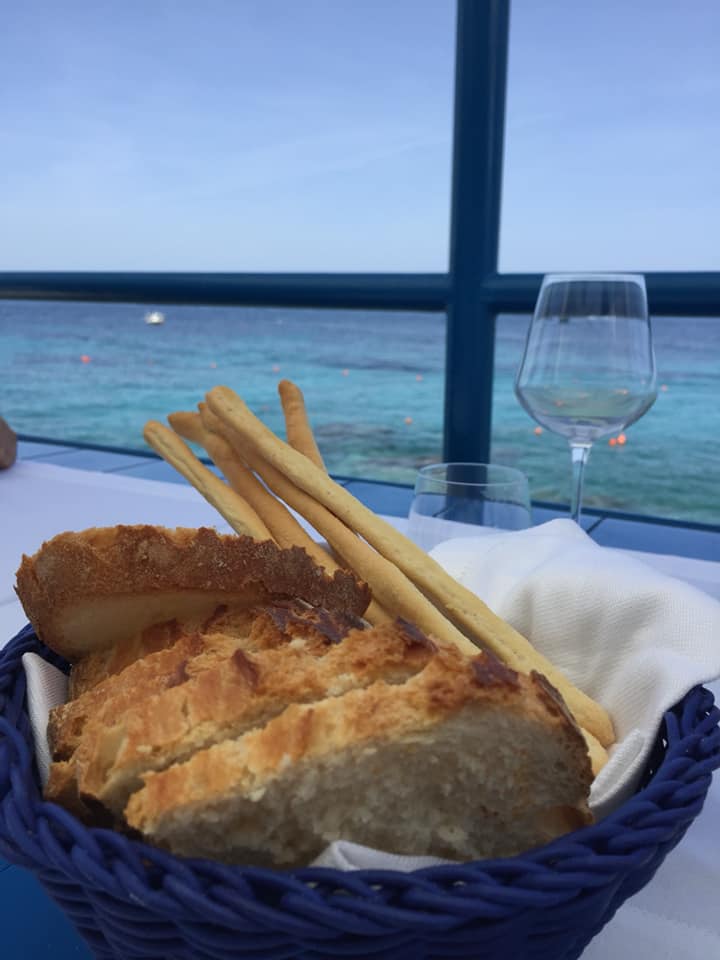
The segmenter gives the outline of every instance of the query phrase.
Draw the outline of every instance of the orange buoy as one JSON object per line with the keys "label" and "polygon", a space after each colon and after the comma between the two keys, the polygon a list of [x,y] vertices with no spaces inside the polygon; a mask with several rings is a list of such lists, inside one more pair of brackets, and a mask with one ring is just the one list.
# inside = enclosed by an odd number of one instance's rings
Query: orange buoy
{"label": "orange buoy", "polygon": [[82,363],[86,364],[91,362],[91,357],[86,354],[82,354],[80,358]]}
{"label": "orange buoy", "polygon": [[349,369],[345,368],[341,370],[341,372],[343,376],[348,376],[349,374]]}
{"label": "orange buoy", "polygon": [[618,440],[614,437],[610,437],[608,441],[608,445],[612,447],[616,446]]}
{"label": "orange buoy", "polygon": [[627,439],[625,434],[621,433],[617,438],[617,442],[619,445],[623,445],[626,443]]}
{"label": "orange buoy", "polygon": [[277,373],[280,371],[280,367],[278,364],[274,364],[272,367],[272,372]]}
{"label": "orange buoy", "polygon": [[667,392],[669,388],[668,387],[666,384],[662,384],[660,388],[661,391],[663,392]]}
{"label": "orange buoy", "polygon": [[422,382],[423,380],[423,375],[421,374],[417,374],[415,378],[417,382]]}
{"label": "orange buoy", "polygon": [[404,423],[408,425],[412,424],[413,420],[412,417],[407,416],[407,417],[404,418]]}
{"label": "orange buoy", "polygon": [[540,436],[543,432],[543,428],[539,426],[536,426],[533,431],[536,436]]}
{"label": "orange buoy", "polygon": [[216,369],[217,367],[217,363],[213,361],[209,365],[211,369]]}

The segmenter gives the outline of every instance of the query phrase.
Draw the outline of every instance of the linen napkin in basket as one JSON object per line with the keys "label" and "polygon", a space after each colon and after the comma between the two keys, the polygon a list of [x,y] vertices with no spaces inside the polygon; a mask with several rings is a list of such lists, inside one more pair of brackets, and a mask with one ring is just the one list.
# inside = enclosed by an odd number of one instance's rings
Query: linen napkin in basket
{"label": "linen napkin in basket", "polygon": [[[664,714],[694,686],[720,677],[720,603],[703,593],[620,552],[599,547],[571,520],[556,520],[527,530],[508,533],[485,532],[480,536],[450,540],[437,546],[431,554],[449,573],[480,596],[499,616],[508,621],[572,680],[610,711],[618,737],[608,763],[593,783],[590,804],[597,819],[607,814],[634,792]],[[329,846],[314,863],[346,870],[374,868],[410,870],[446,861],[428,857],[395,856],[341,840]],[[49,686],[32,675],[56,670],[32,653],[23,657],[29,680],[30,711],[41,777],[46,774],[46,731]],[[64,698],[61,683],[56,696]]]}

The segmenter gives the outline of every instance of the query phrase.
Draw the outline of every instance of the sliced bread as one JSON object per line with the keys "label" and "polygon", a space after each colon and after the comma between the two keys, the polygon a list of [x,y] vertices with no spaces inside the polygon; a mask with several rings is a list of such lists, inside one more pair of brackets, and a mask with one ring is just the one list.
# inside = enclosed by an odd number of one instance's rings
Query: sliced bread
{"label": "sliced bread", "polygon": [[[261,725],[293,703],[311,702],[372,683],[379,678],[398,683],[423,667],[436,648],[409,626],[401,622],[364,630],[352,630],[340,645],[307,646],[301,638],[279,647],[249,653],[238,647],[229,658],[221,658],[207,669],[190,672],[184,682],[170,684],[149,699],[136,698],[131,711],[123,699],[123,714],[116,717],[106,707],[84,724],[72,761],[81,798],[103,805],[119,818],[131,793],[140,786],[140,776],[148,770],[160,770],[202,748]],[[51,777],[45,798],[55,800],[54,787],[56,781]],[[68,774],[62,777],[64,791]]]}
{"label": "sliced bread", "polygon": [[592,820],[586,801],[592,776],[584,740],[562,700],[540,675],[519,676],[484,654],[472,660],[453,650],[439,649],[422,670],[398,687],[380,682],[311,704],[294,703],[263,727],[195,753],[189,760],[143,776],[144,786],[130,797],[125,813],[127,823],[150,841],[183,856],[206,857],[227,862],[293,867],[308,864],[328,844],[341,838],[400,854],[426,854],[455,859],[512,856]]}
{"label": "sliced bread", "polygon": [[[48,727],[48,739],[54,759],[69,759],[80,743],[86,724],[91,720],[111,725],[122,720],[125,714],[166,688],[177,687],[199,673],[227,662],[238,648],[250,651],[270,649],[291,643],[306,652],[321,655],[347,635],[351,629],[364,629],[363,621],[340,612],[313,607],[299,600],[278,600],[263,607],[232,612],[220,607],[215,615],[198,625],[198,632],[188,633],[149,627],[144,633],[151,636],[153,644],[158,635],[175,639],[173,645],[139,657],[115,672],[114,667],[119,666],[121,645],[110,651],[112,663],[106,663],[107,669],[114,668],[110,675],[94,684],[77,698],[51,710]],[[84,664],[84,659],[72,670],[71,675]],[[218,626],[232,633],[220,632]]]}

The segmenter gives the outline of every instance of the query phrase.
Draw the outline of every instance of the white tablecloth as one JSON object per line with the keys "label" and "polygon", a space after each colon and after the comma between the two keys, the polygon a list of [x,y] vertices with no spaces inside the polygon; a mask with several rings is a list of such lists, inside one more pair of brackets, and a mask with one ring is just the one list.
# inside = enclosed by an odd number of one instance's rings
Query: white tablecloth
{"label": "white tablecloth", "polygon": [[[21,460],[12,469],[0,472],[0,647],[25,623],[25,616],[13,592],[14,575],[23,553],[32,553],[47,539],[64,530],[125,523],[152,523],[170,526],[210,525],[227,532],[228,526],[196,492],[187,486],[61,467]],[[611,923],[596,937],[584,954],[584,960],[679,960],[707,960],[720,956],[720,913],[716,905],[720,891],[720,776],[715,778],[703,811],[682,842],[664,862],[654,880],[620,909]],[[649,554],[636,555],[670,575],[687,581],[720,599],[720,563]],[[399,527],[405,526],[402,520],[388,518]],[[714,684],[714,692],[720,699],[720,684]]]}

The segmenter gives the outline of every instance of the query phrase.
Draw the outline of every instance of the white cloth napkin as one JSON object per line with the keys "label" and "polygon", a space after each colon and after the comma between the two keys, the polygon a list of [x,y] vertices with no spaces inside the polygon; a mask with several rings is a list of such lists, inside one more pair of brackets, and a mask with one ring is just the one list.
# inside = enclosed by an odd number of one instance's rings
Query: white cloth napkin
{"label": "white cloth napkin", "polygon": [[[598,819],[611,811],[635,790],[663,715],[694,686],[720,677],[720,603],[693,587],[668,576],[623,553],[597,546],[574,522],[557,520],[528,530],[452,540],[437,546],[431,553],[440,564],[524,635],[575,683],[609,710],[615,725],[617,742],[610,752],[610,760],[593,783],[590,802]],[[54,667],[32,654],[23,657],[28,680],[30,713],[41,777],[47,769],[47,716],[50,707],[65,700],[66,693]],[[330,845],[314,863],[343,870],[372,869],[412,870],[446,861],[424,856],[396,856],[341,840]]]}
{"label": "white cloth napkin", "polygon": [[47,782],[51,758],[47,735],[47,727],[50,710],[66,701],[68,693],[68,678],[63,672],[34,653],[24,653],[22,659],[27,685],[28,710],[34,741],[36,762],[43,788]]}

